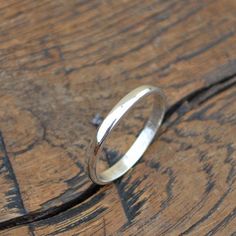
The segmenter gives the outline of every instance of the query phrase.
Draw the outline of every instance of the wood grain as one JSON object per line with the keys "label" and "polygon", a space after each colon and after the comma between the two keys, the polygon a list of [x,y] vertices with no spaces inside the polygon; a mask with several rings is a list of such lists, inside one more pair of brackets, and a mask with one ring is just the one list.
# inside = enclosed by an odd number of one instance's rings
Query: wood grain
{"label": "wood grain", "polygon": [[[2,188],[0,195],[0,229],[33,222],[22,228],[31,234],[45,235],[51,232],[72,234],[81,231],[88,235],[98,232],[136,234],[169,234],[208,232],[219,232],[222,236],[234,230],[234,208],[228,208],[217,218],[211,217],[214,212],[200,220],[217,203],[217,196],[229,192],[222,202],[236,206],[232,202],[235,198],[232,186],[224,180],[230,171],[234,174],[234,150],[228,159],[223,150],[234,146],[234,106],[228,108],[227,103],[234,103],[228,96],[228,91],[234,91],[236,68],[235,20],[236,4],[233,0],[202,1],[190,0],[188,2],[176,0],[168,1],[75,1],[32,1],[28,0],[20,1],[13,0],[7,2],[1,1],[0,14],[0,95],[1,99],[0,108],[0,181]],[[169,108],[163,128],[160,140],[153,143],[143,159],[132,171],[114,185],[102,188],[92,185],[84,170],[86,161],[85,155],[87,146],[97,129],[90,123],[95,114],[100,113],[103,117],[120,98],[132,89],[142,84],[150,84],[162,87],[167,95]],[[109,159],[115,159],[118,155],[115,148],[127,149],[128,145],[121,137],[125,131],[129,133],[128,140],[135,137],[134,126],[138,125],[146,113],[146,107],[142,107],[142,114],[131,119],[128,125],[121,127],[114,136],[114,146],[109,149],[107,154]],[[187,121],[189,115],[186,111],[205,114],[204,106],[215,99],[218,103],[211,106],[220,113],[215,122],[200,116],[196,118],[199,122]],[[221,111],[225,106],[232,118]],[[221,134],[222,151],[218,146],[218,140]],[[206,162],[198,159],[205,154]],[[225,124],[221,124],[221,116],[225,118]],[[212,125],[212,132],[204,128]],[[194,144],[199,144],[201,148],[197,149]],[[220,90],[226,90],[218,96]],[[217,140],[211,137],[214,133]],[[189,159],[182,156],[190,155]]]}
{"label": "wood grain", "polygon": [[[236,128],[236,78],[232,78],[230,87],[223,85],[217,85],[188,101],[189,105],[199,105],[191,110],[186,110],[179,115],[182,108],[177,109],[166,121],[166,125],[173,117],[175,121],[168,125],[168,129],[162,132],[159,139],[154,142],[139,163],[132,170],[113,185],[109,185],[102,188],[95,194],[84,202],[53,217],[29,224],[35,235],[171,235],[233,235],[236,231],[236,150],[235,138]],[[5,233],[13,233],[12,229],[3,231]],[[203,96],[208,94],[215,95],[210,98]],[[113,151],[112,155],[119,155]]]}

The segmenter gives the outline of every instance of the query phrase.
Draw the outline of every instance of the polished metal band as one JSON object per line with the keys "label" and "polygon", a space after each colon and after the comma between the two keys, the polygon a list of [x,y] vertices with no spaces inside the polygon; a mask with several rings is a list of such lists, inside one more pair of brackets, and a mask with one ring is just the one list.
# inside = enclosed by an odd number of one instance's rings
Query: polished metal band
{"label": "polished metal band", "polygon": [[[88,158],[88,169],[89,175],[92,181],[98,184],[103,185],[115,180],[121,176],[129,170],[141,157],[153,139],[157,131],[160,126],[164,116],[165,111],[166,103],[165,97],[162,91],[158,88],[153,86],[146,85],[137,88],[132,91],[119,101],[117,105],[113,108],[104,120],[99,128],[95,139],[90,150]],[[109,168],[98,174],[97,167],[98,157],[105,140],[114,127],[115,127],[123,116],[124,116],[139,100],[151,94],[154,94],[154,99],[152,111],[148,120],[143,129],[133,144],[121,159]]]}

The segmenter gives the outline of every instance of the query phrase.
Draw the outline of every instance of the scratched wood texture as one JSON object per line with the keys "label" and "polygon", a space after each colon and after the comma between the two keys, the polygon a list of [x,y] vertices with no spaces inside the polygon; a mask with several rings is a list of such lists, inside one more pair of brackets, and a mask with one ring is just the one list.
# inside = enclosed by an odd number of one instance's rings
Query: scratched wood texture
{"label": "scratched wood texture", "polygon": [[[232,0],[167,0],[124,1],[108,0],[32,1],[0,0],[0,11],[0,159],[0,235],[187,235],[236,235],[236,49],[236,2]],[[138,164],[122,178],[111,185],[100,187],[92,184],[85,171],[86,165],[86,149],[97,128],[90,122],[98,112],[103,118],[116,102],[132,89],[143,84],[151,84],[161,87],[167,95],[168,108],[163,125],[158,136]],[[129,145],[147,114],[150,103],[144,103],[115,133],[106,152],[109,161],[116,160]]]}

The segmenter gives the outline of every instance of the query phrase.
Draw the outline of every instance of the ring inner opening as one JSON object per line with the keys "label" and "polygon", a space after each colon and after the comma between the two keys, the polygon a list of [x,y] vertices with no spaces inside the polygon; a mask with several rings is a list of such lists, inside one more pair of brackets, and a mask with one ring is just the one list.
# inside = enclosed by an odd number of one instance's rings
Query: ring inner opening
{"label": "ring inner opening", "polygon": [[121,119],[118,124],[111,132],[101,147],[96,170],[99,178],[104,182],[109,182],[119,177],[129,170],[139,159],[143,154],[153,139],[160,124],[162,116],[162,103],[158,104],[159,99],[153,99],[157,95],[149,95],[142,99],[137,102]]}

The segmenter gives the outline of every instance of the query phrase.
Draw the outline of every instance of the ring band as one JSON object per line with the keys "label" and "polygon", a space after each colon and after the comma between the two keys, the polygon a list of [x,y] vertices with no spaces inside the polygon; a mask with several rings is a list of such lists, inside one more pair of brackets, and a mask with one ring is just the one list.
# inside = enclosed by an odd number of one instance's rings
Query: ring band
{"label": "ring band", "polygon": [[[129,93],[122,99],[118,103],[110,112],[104,120],[98,129],[96,137],[88,154],[88,169],[89,175],[92,181],[97,184],[102,185],[109,183],[120,177],[124,174],[139,160],[154,138],[157,131],[160,126],[164,116],[166,105],[166,101],[165,97],[163,93],[159,88],[153,86],[145,85],[135,89]],[[122,158],[109,168],[105,170],[98,174],[97,167],[98,157],[105,140],[112,130],[118,123],[123,116],[139,101],[150,94],[154,95],[153,107],[150,116],[143,129],[137,138],[129,149]]]}

